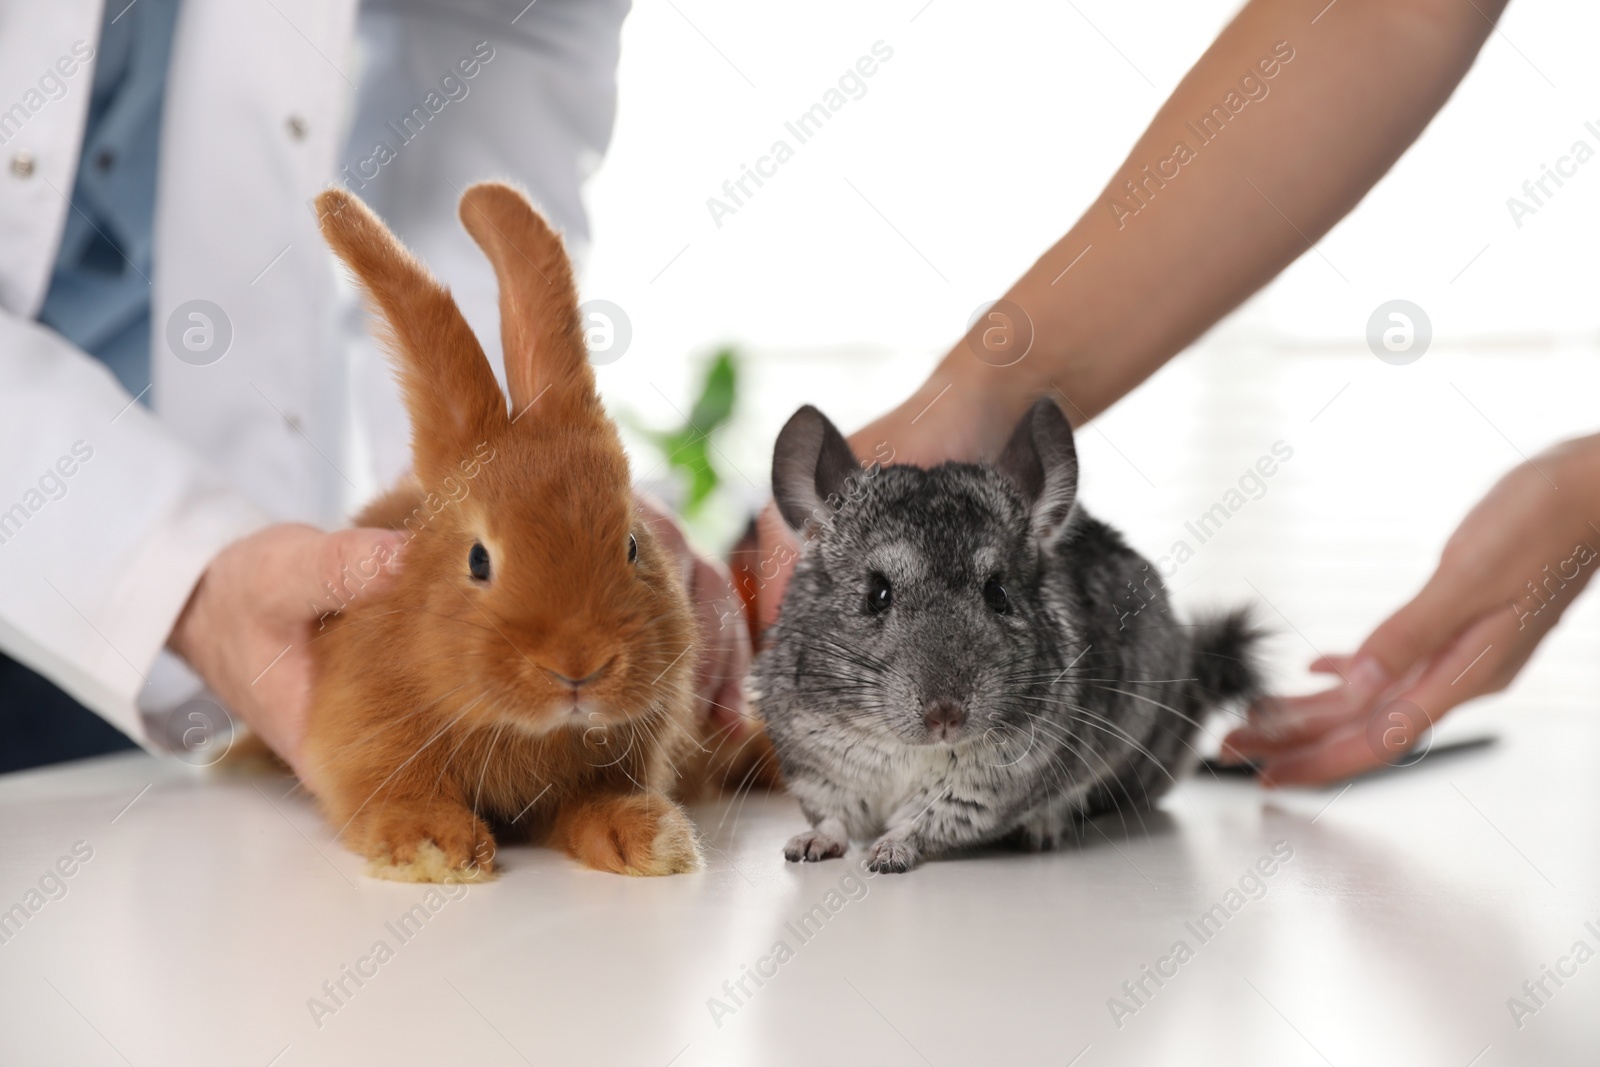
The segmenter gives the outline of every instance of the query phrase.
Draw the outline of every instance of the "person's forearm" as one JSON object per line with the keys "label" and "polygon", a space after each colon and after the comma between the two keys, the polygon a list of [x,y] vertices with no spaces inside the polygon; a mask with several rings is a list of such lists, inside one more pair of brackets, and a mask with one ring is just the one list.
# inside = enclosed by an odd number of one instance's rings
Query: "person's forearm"
{"label": "person's forearm", "polygon": [[1077,223],[1004,296],[1032,321],[1033,343],[1024,359],[1008,367],[1005,352],[980,360],[982,321],[951,350],[925,385],[896,411],[855,435],[856,448],[889,440],[900,458],[914,463],[992,455],[1034,398],[1050,393],[1077,424],[1094,417],[1138,384],[1307,250],[1358,202],[1417,137],[1466,73],[1504,6],[1504,0],[1339,0],[1321,12],[1303,0],[1251,0],[1188,73],[1101,194]]}

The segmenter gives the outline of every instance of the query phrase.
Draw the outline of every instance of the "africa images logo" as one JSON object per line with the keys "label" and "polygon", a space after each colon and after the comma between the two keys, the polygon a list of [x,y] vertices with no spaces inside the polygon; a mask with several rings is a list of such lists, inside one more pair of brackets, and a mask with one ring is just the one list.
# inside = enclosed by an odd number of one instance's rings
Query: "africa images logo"
{"label": "africa images logo", "polygon": [[795,141],[792,146],[787,136],[775,139],[767,152],[756,159],[754,168],[742,163],[740,176],[723,182],[721,196],[707,197],[706,207],[717,229],[723,228],[725,217],[736,214],[764,184],[763,179],[775,178],[779,167],[794,158],[797,146],[803,145],[821,132],[827,122],[851,100],[860,100],[868,91],[867,80],[895,55],[893,48],[881,39],[871,44],[870,55],[863,55],[837,79],[836,86],[826,90],[821,99],[793,120],[784,123],[784,130]]}
{"label": "africa images logo", "polygon": [[1114,191],[1106,203],[1121,230],[1125,227],[1128,219],[1138,214],[1153,201],[1158,191],[1180,176],[1183,168],[1199,157],[1200,150],[1221,136],[1229,123],[1237,119],[1249,103],[1264,101],[1270,93],[1269,83],[1297,54],[1287,40],[1274,43],[1271,54],[1263,57],[1239,79],[1237,88],[1228,90],[1221,102],[1195,120],[1185,122],[1185,129],[1193,136],[1194,144],[1186,137],[1178,140],[1173,146],[1169,155],[1157,161],[1154,166],[1146,165],[1133,177],[1123,181],[1121,190]]}

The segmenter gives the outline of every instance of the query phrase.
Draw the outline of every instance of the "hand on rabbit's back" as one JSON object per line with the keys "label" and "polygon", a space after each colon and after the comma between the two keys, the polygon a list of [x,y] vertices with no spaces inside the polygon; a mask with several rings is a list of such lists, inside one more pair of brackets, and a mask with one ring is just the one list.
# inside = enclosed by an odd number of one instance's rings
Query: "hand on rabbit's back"
{"label": "hand on rabbit's back", "polygon": [[787,522],[809,541],[754,672],[754,691],[785,776],[813,828],[786,846],[791,861],[842,855],[850,839],[869,841],[872,869],[901,872],[925,856],[1005,838],[1028,849],[1052,848],[1085,817],[1105,809],[1146,809],[1185,771],[1200,722],[1214,707],[1256,692],[1255,631],[1242,610],[1183,625],[1173,614],[1158,574],[1115,533],[1076,504],[1077,462],[1070,425],[1053,402],[1043,399],[1026,415],[996,463],[862,469],[833,425],[816,409],[802,408],[780,434],[774,457],[774,491]]}

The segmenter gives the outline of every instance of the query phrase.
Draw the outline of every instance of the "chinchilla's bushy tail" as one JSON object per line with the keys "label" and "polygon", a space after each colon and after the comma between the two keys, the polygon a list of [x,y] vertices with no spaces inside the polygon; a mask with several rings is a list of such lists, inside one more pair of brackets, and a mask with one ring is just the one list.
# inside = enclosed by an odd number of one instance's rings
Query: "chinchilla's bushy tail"
{"label": "chinchilla's bushy tail", "polygon": [[1236,700],[1248,701],[1261,694],[1263,687],[1263,673],[1259,661],[1259,646],[1268,633],[1256,623],[1250,608],[1238,608],[1229,611],[1198,616],[1191,630],[1190,671],[1200,703],[1212,706]]}

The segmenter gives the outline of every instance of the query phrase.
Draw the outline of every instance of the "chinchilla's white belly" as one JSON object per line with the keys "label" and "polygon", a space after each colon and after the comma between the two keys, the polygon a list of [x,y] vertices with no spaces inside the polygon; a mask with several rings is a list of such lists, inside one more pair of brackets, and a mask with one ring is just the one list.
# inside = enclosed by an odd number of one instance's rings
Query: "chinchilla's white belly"
{"label": "chinchilla's white belly", "polygon": [[797,793],[812,800],[819,810],[841,811],[849,835],[853,840],[872,841],[895,823],[914,817],[948,797],[960,798],[983,807],[965,807],[968,819],[974,820],[970,830],[982,834],[1001,818],[997,810],[992,818],[984,818],[988,798],[993,795],[992,785],[986,781],[990,773],[977,763],[976,754],[969,746],[858,744],[837,751],[828,780],[791,783]]}

